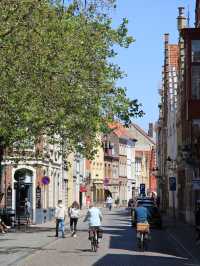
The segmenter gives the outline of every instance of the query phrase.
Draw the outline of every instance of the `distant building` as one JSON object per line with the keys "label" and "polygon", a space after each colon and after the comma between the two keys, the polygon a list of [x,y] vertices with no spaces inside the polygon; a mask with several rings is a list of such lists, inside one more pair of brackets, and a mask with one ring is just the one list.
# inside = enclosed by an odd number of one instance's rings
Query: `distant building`
{"label": "distant building", "polygon": [[133,192],[134,196],[136,196],[140,194],[140,188],[141,184],[145,184],[145,193],[149,195],[153,192],[157,193],[157,183],[156,178],[154,174],[154,170],[156,167],[156,163],[155,144],[154,140],[150,137],[149,137],[147,133],[137,125],[136,124],[132,124],[128,129],[129,133],[133,138],[137,140],[135,144],[135,178],[136,178],[134,187]]}
{"label": "distant building", "polygon": [[111,195],[115,201],[119,201],[119,204],[126,205],[129,199],[133,197],[133,188],[135,185],[135,142],[136,140],[130,136],[129,131],[119,123],[115,123],[109,126],[113,130],[108,134],[104,135],[104,151],[105,173],[104,183],[105,189],[105,196]]}

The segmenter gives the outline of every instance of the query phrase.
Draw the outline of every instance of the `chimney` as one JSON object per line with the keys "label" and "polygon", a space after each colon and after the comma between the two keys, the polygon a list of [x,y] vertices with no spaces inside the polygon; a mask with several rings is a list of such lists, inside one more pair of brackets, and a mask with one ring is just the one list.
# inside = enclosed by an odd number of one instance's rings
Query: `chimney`
{"label": "chimney", "polygon": [[184,7],[180,7],[178,8],[179,12],[179,16],[177,18],[177,25],[179,33],[183,28],[186,28],[186,18],[184,13],[185,9]]}
{"label": "chimney", "polygon": [[153,123],[149,123],[148,136],[152,138],[153,138]]}
{"label": "chimney", "polygon": [[168,60],[168,52],[169,38],[169,33],[165,33],[164,36],[164,44],[165,54],[165,58],[166,56]]}
{"label": "chimney", "polygon": [[169,61],[169,33],[165,33],[164,36],[164,75],[166,78],[166,74],[168,78]]}

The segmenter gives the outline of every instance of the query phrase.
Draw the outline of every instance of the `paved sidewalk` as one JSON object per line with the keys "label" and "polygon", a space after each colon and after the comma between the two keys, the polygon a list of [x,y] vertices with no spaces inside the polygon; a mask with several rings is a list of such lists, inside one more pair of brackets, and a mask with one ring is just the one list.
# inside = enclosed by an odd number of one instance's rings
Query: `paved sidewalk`
{"label": "paved sidewalk", "polygon": [[[55,221],[51,221],[44,224],[31,225],[27,229],[25,233],[22,228],[22,230],[14,232],[10,232],[6,234],[0,234],[0,266],[11,266],[18,265],[21,260],[27,256],[36,252],[43,249],[47,245],[56,241],[57,239],[55,236]],[[69,235],[69,218],[67,218],[66,223],[66,235]],[[84,208],[81,212],[80,220],[82,220],[88,210]]]}
{"label": "paved sidewalk", "polygon": [[200,245],[197,245],[195,240],[196,236],[195,227],[179,220],[174,221],[173,218],[164,216],[163,220],[164,224],[164,227],[168,233],[170,239],[171,237],[171,241],[176,242],[179,247],[191,258],[198,264],[196,265],[200,265]]}

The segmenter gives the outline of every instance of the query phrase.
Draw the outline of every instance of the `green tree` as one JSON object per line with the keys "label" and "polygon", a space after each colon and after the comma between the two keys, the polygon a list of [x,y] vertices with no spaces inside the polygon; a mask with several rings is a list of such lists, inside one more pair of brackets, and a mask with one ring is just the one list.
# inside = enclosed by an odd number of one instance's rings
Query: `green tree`
{"label": "green tree", "polygon": [[[104,126],[115,119],[129,125],[132,117],[144,115],[137,100],[130,100],[126,95],[126,90],[116,86],[116,81],[124,75],[119,66],[113,64],[111,58],[115,56],[114,46],[119,45],[126,48],[134,41],[127,33],[127,22],[125,18],[116,30],[112,28],[112,21],[99,4],[104,1],[89,1],[86,9],[81,1],[74,1],[63,8],[60,1],[36,0],[18,0],[12,1],[2,0],[0,7],[0,103],[1,107],[0,114],[0,133],[1,145],[7,147],[18,141],[33,139],[37,142],[37,137],[44,134],[53,138],[56,134],[67,140],[67,150],[79,150],[87,156],[92,156],[96,142],[96,133],[106,130]],[[114,1],[106,2],[113,5]]]}

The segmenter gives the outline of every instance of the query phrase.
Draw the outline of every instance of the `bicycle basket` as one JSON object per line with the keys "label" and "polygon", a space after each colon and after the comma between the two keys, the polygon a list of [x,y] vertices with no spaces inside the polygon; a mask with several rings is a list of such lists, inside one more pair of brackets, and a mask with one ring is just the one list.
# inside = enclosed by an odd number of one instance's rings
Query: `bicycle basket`
{"label": "bicycle basket", "polygon": [[149,232],[149,224],[147,223],[137,223],[137,231],[142,232]]}

